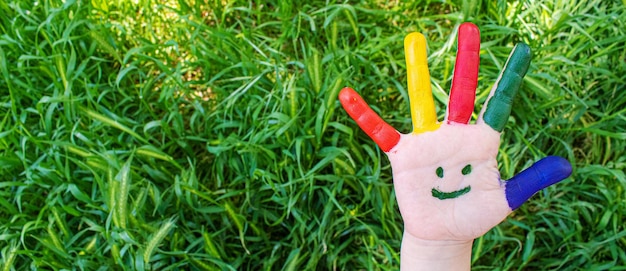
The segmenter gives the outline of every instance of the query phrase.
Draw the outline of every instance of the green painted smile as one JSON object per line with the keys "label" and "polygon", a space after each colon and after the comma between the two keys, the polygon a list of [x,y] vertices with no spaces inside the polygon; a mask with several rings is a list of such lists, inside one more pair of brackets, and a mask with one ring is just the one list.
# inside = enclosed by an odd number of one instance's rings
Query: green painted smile
{"label": "green painted smile", "polygon": [[[463,195],[467,193],[471,190],[471,186],[467,186],[463,188],[462,189],[451,192],[443,192],[435,188],[431,189],[432,196],[441,200],[450,199],[456,198]],[[472,166],[468,163],[461,171],[462,175],[466,175],[470,174],[472,170]],[[443,178],[444,176],[444,171],[442,167],[438,167],[435,172],[438,178]]]}
{"label": "green painted smile", "polygon": [[431,189],[432,195],[432,196],[441,200],[456,198],[463,195],[467,193],[471,190],[471,186],[467,186],[462,189],[451,192],[443,192],[435,188]]}

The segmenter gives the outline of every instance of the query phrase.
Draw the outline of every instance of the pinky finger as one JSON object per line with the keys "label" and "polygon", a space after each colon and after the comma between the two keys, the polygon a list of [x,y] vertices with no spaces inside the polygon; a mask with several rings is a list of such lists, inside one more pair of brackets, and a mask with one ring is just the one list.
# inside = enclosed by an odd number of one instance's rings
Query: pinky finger
{"label": "pinky finger", "polygon": [[362,130],[385,152],[389,151],[397,144],[400,139],[400,133],[388,124],[373,111],[356,91],[347,87],[342,89],[339,95],[340,101],[343,107],[353,120],[354,119]]}

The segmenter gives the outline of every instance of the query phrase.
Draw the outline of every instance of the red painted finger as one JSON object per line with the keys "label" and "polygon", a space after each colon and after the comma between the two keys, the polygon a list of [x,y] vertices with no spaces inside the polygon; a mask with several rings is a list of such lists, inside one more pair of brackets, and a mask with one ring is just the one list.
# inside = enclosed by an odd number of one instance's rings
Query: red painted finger
{"label": "red painted finger", "polygon": [[400,133],[388,124],[373,111],[356,91],[346,86],[339,94],[339,99],[343,107],[353,120],[354,119],[362,130],[385,152],[389,151],[397,144],[400,139]]}
{"label": "red painted finger", "polygon": [[471,115],[474,109],[474,104],[478,77],[480,42],[480,33],[477,26],[471,23],[464,23],[459,27],[458,38],[458,45],[457,54],[448,108],[447,120],[454,122],[466,124],[470,121]]}

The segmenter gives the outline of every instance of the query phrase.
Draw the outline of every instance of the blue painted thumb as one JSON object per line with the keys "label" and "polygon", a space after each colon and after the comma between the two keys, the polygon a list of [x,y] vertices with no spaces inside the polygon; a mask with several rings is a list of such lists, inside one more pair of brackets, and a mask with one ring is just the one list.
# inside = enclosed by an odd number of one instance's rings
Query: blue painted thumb
{"label": "blue painted thumb", "polygon": [[510,208],[514,210],[518,208],[526,201],[538,191],[545,188],[566,178],[572,173],[572,168],[569,162],[564,158],[556,156],[549,156],[540,160],[528,168],[516,175],[505,183],[505,191],[507,200]]}

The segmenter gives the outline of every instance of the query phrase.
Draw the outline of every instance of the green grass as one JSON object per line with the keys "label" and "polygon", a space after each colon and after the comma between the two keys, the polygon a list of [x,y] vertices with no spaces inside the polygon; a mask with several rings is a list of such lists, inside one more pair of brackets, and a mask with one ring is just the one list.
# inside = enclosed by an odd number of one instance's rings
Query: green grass
{"label": "green grass", "polygon": [[468,1],[411,1],[407,3],[368,0],[354,5],[331,1],[209,1],[135,1],[8,1],[0,2],[0,270],[57,269],[104,270],[396,270],[399,264],[399,250],[402,227],[391,184],[391,171],[385,156],[343,111],[336,99],[339,88],[352,85],[395,127],[404,132],[410,130],[402,39],[408,31],[421,31],[429,40],[431,72],[439,115],[443,115],[454,62],[456,27],[463,21],[475,22],[481,30],[482,44],[478,101],[481,105],[514,43],[524,41],[533,49],[533,61],[504,133],[499,160],[502,174],[506,179],[547,154],[566,156],[575,165],[573,177],[536,195],[508,219],[474,243],[474,270],[624,270],[626,266],[626,175],[626,122],[626,7],[617,1]]}

